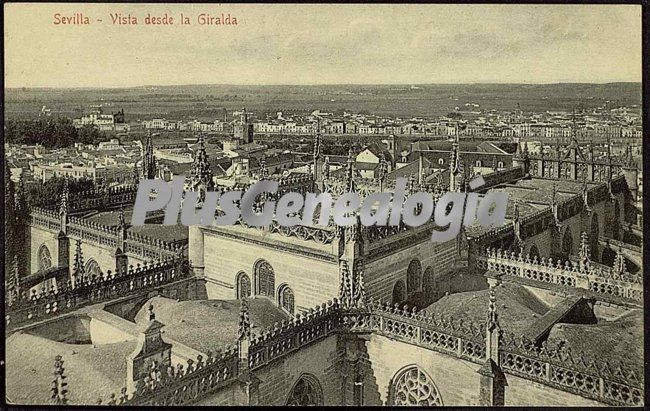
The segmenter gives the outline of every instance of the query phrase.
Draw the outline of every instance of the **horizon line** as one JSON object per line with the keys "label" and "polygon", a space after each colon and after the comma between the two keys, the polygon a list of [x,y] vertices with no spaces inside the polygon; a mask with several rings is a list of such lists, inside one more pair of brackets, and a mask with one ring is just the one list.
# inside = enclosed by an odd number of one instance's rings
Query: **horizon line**
{"label": "horizon line", "polygon": [[54,90],[77,89],[128,89],[158,87],[185,87],[208,86],[252,87],[306,87],[339,86],[425,86],[470,85],[532,85],[536,86],[547,85],[598,85],[621,84],[637,84],[642,85],[642,81],[606,81],[602,82],[558,81],[556,82],[468,82],[446,83],[325,83],[319,84],[315,83],[295,84],[254,84],[232,83],[199,83],[177,84],[152,84],[121,86],[20,86],[4,87],[5,90],[22,89],[50,89]]}

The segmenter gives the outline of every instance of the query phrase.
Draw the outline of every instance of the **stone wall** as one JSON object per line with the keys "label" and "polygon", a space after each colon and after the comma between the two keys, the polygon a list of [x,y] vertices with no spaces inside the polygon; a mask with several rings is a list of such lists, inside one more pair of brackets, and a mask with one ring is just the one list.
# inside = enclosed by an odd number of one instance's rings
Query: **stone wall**
{"label": "stone wall", "polygon": [[[425,240],[402,249],[399,249],[386,253],[380,258],[365,264],[365,275],[364,279],[367,295],[378,298],[382,301],[391,301],[393,289],[397,281],[402,280],[406,286],[407,269],[412,259],[417,259],[421,262],[422,271],[421,275],[429,268],[433,269],[434,277],[437,281],[452,268],[457,256],[456,240],[440,243],[432,242],[429,237]],[[449,284],[436,284],[440,290],[449,290]]]}
{"label": "stone wall", "polygon": [[296,310],[304,310],[326,301],[338,295],[339,284],[338,263],[301,254],[288,249],[282,250],[267,246],[256,244],[250,244],[242,240],[226,237],[210,231],[205,231],[204,238],[204,250],[206,286],[208,291],[208,299],[236,299],[236,277],[240,271],[246,273],[254,285],[254,268],[257,261],[266,260],[273,268],[275,276],[275,295],[276,303],[278,288],[286,283],[294,292]]}
{"label": "stone wall", "polygon": [[[381,335],[372,334],[366,345],[370,364],[372,369],[372,374],[366,376],[366,385],[376,385],[380,402],[376,403],[365,402],[369,405],[388,405],[389,385],[392,379],[404,368],[411,365],[417,365],[428,374],[439,391],[443,405],[478,405],[479,391],[479,375],[475,371],[480,367],[474,363],[455,358],[433,351],[413,345],[406,344]],[[373,392],[366,392],[367,401],[377,397]]]}
{"label": "stone wall", "polygon": [[337,360],[337,335],[333,335],[301,349],[255,372],[255,376],[260,379],[259,392],[259,405],[285,405],[290,392],[294,385],[303,374],[308,374],[316,378],[322,391],[324,405],[336,405],[341,404],[341,386]]}

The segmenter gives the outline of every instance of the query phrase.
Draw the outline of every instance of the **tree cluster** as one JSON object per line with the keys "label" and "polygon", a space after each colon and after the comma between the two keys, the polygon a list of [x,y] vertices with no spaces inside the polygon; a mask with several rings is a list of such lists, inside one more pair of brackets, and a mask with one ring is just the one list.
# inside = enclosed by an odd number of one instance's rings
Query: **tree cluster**
{"label": "tree cluster", "polygon": [[[65,179],[62,177],[54,177],[42,184],[40,183],[29,184],[27,187],[27,195],[30,206],[43,207],[50,207],[58,205],[63,188]],[[76,179],[68,179],[68,189],[70,194],[72,194],[83,191],[92,190],[94,187],[92,180],[86,179],[74,180]]]}
{"label": "tree cluster", "polygon": [[38,144],[48,148],[58,148],[70,146],[77,142],[88,144],[95,144],[105,139],[103,133],[91,125],[85,125],[78,129],[74,127],[73,123],[70,119],[58,117],[48,117],[48,118],[33,120],[11,119],[5,123],[5,141],[9,143],[20,144],[27,144],[31,145]]}

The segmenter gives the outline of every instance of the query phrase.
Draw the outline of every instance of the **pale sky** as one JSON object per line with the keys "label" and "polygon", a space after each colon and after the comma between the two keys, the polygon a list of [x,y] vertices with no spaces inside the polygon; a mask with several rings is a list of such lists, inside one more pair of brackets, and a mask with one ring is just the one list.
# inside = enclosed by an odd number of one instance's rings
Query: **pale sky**
{"label": "pale sky", "polygon": [[[119,87],[149,85],[203,84],[400,84],[489,82],[504,83],[600,82],[641,81],[641,7],[624,5],[290,5],[84,4],[15,4],[5,4],[5,87]],[[160,16],[166,12],[179,21],[181,12],[190,17],[191,25],[148,26],[143,23],[148,12]],[[196,18],[202,13],[218,16],[225,12],[237,18],[237,26],[200,26]],[[54,25],[55,13],[72,17],[76,11],[90,18],[90,25]],[[112,25],[109,12],[137,15],[139,26]]]}

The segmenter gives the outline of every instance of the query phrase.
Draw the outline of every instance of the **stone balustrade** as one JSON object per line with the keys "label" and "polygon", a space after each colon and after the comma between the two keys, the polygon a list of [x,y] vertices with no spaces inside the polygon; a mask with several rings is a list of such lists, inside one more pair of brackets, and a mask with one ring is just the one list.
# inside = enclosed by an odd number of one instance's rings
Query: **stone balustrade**
{"label": "stone balustrade", "polygon": [[598,294],[608,295],[639,302],[643,301],[643,284],[640,276],[626,272],[617,272],[612,268],[592,262],[582,266],[576,261],[555,261],[551,258],[538,260],[537,258],[500,250],[489,249],[484,256],[477,257],[477,263],[480,268],[498,273],[540,282],[560,285],[569,287],[586,289]]}
{"label": "stone balustrade", "polygon": [[131,266],[126,273],[121,274],[108,271],[103,277],[93,276],[87,276],[75,279],[74,284],[70,281],[57,285],[56,289],[43,290],[40,294],[33,291],[31,295],[23,292],[6,307],[6,326],[13,328],[42,319],[77,309],[83,306],[89,305],[140,292],[189,277],[190,271],[186,259],[170,259],[163,261],[153,262],[143,265]]}

